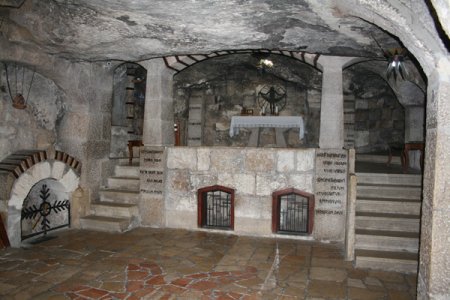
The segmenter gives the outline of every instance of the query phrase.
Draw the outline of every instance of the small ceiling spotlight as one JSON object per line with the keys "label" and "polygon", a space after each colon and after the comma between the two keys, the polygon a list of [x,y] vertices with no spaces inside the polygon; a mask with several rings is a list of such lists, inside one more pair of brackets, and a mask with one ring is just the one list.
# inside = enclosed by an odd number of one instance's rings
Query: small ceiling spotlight
{"label": "small ceiling spotlight", "polygon": [[271,52],[255,52],[251,55],[257,59],[257,64],[256,66],[258,70],[262,73],[264,73],[267,68],[272,68],[274,65],[273,61],[269,59],[270,53]]}

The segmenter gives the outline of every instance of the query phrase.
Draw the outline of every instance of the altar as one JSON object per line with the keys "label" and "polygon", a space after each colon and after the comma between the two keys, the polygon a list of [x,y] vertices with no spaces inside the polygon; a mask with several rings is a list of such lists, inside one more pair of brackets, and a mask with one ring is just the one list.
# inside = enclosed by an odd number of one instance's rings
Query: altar
{"label": "altar", "polygon": [[251,128],[252,130],[248,145],[250,147],[258,147],[259,133],[260,128],[275,128],[276,136],[276,144],[280,147],[286,147],[287,145],[283,135],[283,133],[286,129],[293,128],[299,128],[299,139],[304,139],[304,124],[302,116],[233,116],[231,120],[230,129],[229,133],[231,137],[239,133],[239,128]]}

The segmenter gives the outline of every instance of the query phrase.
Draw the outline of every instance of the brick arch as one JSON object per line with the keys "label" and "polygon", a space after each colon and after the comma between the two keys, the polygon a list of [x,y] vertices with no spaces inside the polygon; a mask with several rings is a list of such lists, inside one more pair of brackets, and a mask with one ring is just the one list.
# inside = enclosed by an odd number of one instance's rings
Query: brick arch
{"label": "brick arch", "polygon": [[207,54],[179,55],[172,56],[168,56],[162,57],[167,67],[177,73],[197,63],[213,58],[227,55],[238,54],[242,54],[263,53],[280,55],[288,57],[300,61],[309,65],[321,71],[323,70],[322,66],[318,61],[320,54],[312,54],[307,52],[301,51],[275,50],[261,49],[246,49],[242,50],[230,50],[218,51]]}
{"label": "brick arch", "polygon": [[81,173],[81,164],[78,160],[66,153],[61,151],[56,151],[52,154],[44,150],[20,150],[8,156],[0,162],[0,176],[3,182],[0,191],[0,199],[5,199],[9,198],[11,190],[16,180],[29,169],[40,162],[49,161],[60,161],[72,169],[79,177]]}
{"label": "brick arch", "polygon": [[6,218],[7,230],[11,246],[16,247],[20,247],[21,241],[21,229],[20,225],[22,205],[29,192],[34,185],[40,181],[46,179],[53,179],[62,184],[66,192],[70,194],[78,187],[80,178],[81,164],[78,160],[64,152],[58,151],[51,153],[41,150],[27,150],[13,153],[0,162],[0,201],[4,202],[0,207],[0,213],[5,214]]}

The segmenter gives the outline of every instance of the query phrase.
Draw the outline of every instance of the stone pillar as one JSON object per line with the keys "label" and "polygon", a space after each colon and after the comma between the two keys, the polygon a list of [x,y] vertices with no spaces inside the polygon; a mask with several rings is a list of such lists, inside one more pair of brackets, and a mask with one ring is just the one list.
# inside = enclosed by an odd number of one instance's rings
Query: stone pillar
{"label": "stone pillar", "polygon": [[425,131],[424,124],[424,106],[405,106],[405,142],[420,141],[424,141],[424,129]]}
{"label": "stone pillar", "polygon": [[354,58],[326,56],[321,56],[318,61],[323,69],[322,85],[321,106],[319,147],[325,149],[327,148],[342,149],[344,145],[344,115],[343,92],[342,73],[343,65]]}
{"label": "stone pillar", "polygon": [[[424,141],[424,106],[405,106],[405,142],[414,142],[418,141],[420,142]],[[421,170],[421,163],[420,159],[421,155],[421,151],[415,150],[413,151],[409,151],[409,167],[414,169]]]}
{"label": "stone pillar", "polygon": [[143,132],[143,143],[147,146],[167,146],[174,145],[174,129],[173,94],[173,78],[174,72],[167,67],[162,58],[158,58],[145,61],[139,63],[147,70],[145,104]]}
{"label": "stone pillar", "polygon": [[448,188],[450,180],[450,100],[450,77],[448,76],[450,68],[450,58],[440,60],[433,73],[428,76],[428,85],[426,131],[426,138],[424,184],[421,225],[420,258],[418,280],[418,299],[447,299],[450,294],[450,200]]}

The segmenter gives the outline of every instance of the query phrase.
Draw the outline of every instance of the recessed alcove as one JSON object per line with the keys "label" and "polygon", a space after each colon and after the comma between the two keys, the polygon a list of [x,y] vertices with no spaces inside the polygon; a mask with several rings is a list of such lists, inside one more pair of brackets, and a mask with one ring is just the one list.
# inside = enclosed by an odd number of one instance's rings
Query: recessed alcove
{"label": "recessed alcove", "polygon": [[223,186],[215,185],[213,186],[205,187],[198,190],[198,226],[201,228],[219,229],[228,230],[233,230],[234,226],[234,190]]}
{"label": "recessed alcove", "polygon": [[272,193],[272,231],[275,233],[301,235],[311,234],[313,230],[314,220],[314,211],[315,203],[313,194],[292,188],[282,190]]}

